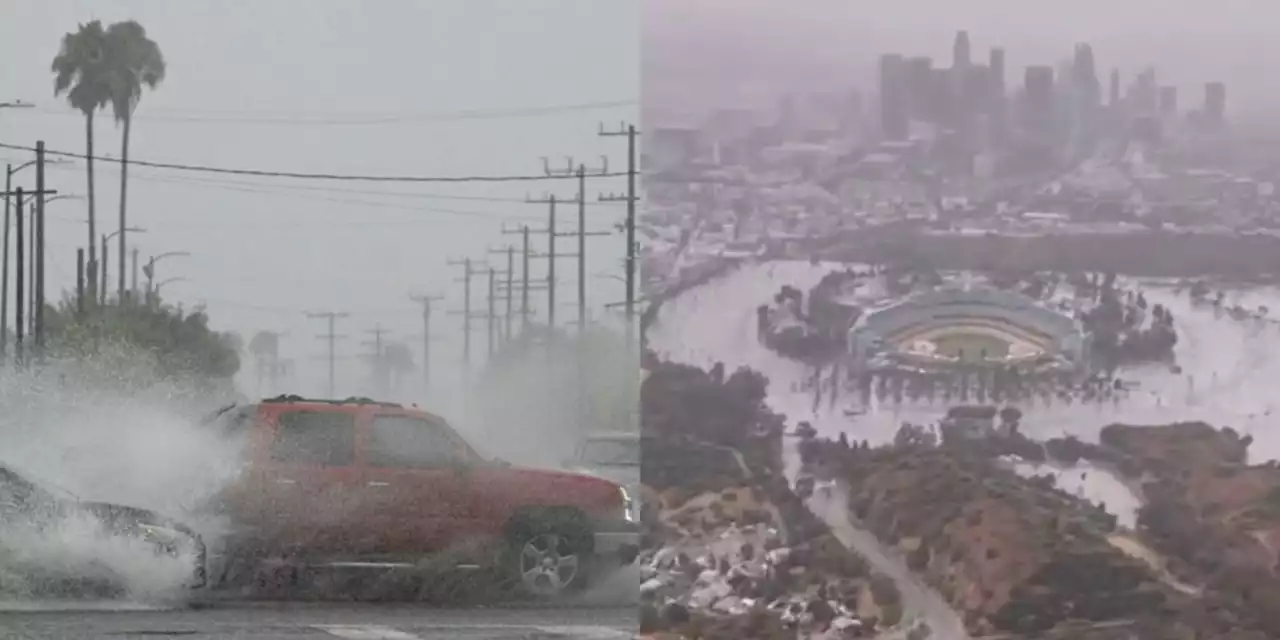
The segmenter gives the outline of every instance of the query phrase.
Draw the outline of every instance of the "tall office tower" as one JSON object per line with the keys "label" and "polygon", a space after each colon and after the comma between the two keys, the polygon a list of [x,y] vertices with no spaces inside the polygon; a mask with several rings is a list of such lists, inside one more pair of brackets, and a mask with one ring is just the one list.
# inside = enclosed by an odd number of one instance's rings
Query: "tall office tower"
{"label": "tall office tower", "polygon": [[1213,124],[1222,124],[1225,120],[1226,96],[1226,88],[1224,83],[1217,81],[1205,84],[1205,102],[1204,111],[1206,119]]}
{"label": "tall office tower", "polygon": [[1133,87],[1133,107],[1138,114],[1148,115],[1156,113],[1158,108],[1158,88],[1156,80],[1156,74],[1154,68],[1148,68],[1139,74]]}
{"label": "tall office tower", "polygon": [[1025,71],[1024,86],[1025,97],[1023,112],[1025,125],[1030,132],[1042,135],[1051,135],[1053,127],[1055,98],[1054,71],[1051,66],[1037,65],[1027,67]]}
{"label": "tall office tower", "polygon": [[989,61],[988,65],[991,80],[992,98],[997,100],[1003,98],[1005,93],[1005,52],[1003,48],[992,48],[989,53]]}
{"label": "tall office tower", "polygon": [[1159,111],[1162,116],[1176,116],[1178,111],[1177,92],[1177,87],[1165,85],[1159,88]]}
{"label": "tall office tower", "polygon": [[932,120],[937,123],[948,126],[954,125],[957,120],[957,91],[950,69],[936,68],[932,71],[930,80],[929,103],[932,114]]}
{"label": "tall office tower", "polygon": [[880,57],[880,114],[882,134],[886,139],[901,140],[908,138],[910,117],[907,90],[905,58],[899,54],[885,54]]}
{"label": "tall office tower", "polygon": [[1054,71],[1052,67],[1045,65],[1035,65],[1026,67],[1025,73],[1024,84],[1027,103],[1033,110],[1044,111],[1051,110],[1054,102]]}
{"label": "tall office tower", "polygon": [[928,57],[911,57],[906,60],[905,78],[908,107],[911,117],[922,120],[930,120],[933,112],[930,102],[931,96],[930,85],[933,68],[932,59]]}
{"label": "tall office tower", "polygon": [[1113,107],[1120,105],[1121,95],[1121,82],[1120,73],[1117,68],[1113,68],[1111,72],[1110,81],[1110,93],[1109,104]]}
{"label": "tall office tower", "polygon": [[990,98],[992,81],[990,69],[984,65],[972,65],[964,70],[960,87],[965,111],[967,114],[984,113],[989,112],[991,102]]}
{"label": "tall office tower", "polygon": [[967,31],[958,31],[953,46],[953,67],[958,69],[968,67],[971,63],[971,51],[969,37]]}
{"label": "tall office tower", "polygon": [[1094,54],[1090,45],[1086,43],[1076,44],[1072,68],[1072,84],[1075,91],[1081,96],[1081,100],[1092,107],[1100,103],[1100,84],[1096,74]]}

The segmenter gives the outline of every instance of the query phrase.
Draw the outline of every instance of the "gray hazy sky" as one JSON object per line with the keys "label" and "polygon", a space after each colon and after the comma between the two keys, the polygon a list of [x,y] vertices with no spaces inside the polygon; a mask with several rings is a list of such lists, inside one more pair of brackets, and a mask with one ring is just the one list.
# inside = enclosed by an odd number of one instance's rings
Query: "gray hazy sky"
{"label": "gray hazy sky", "polygon": [[[169,75],[159,90],[145,95],[137,112],[130,152],[133,159],[255,169],[331,173],[459,176],[541,173],[540,156],[574,156],[596,166],[602,153],[624,168],[625,139],[596,137],[598,122],[635,121],[639,107],[626,106],[517,117],[510,110],[639,99],[638,0],[239,0],[6,0],[0,18],[0,100],[22,99],[39,105],[32,110],[0,110],[0,142],[30,144],[42,138],[51,150],[84,151],[84,120],[53,96],[49,66],[63,34],[90,20],[137,19],[163,48]],[[215,325],[249,335],[260,329],[289,331],[283,345],[314,392],[320,380],[321,323],[303,318],[304,310],[344,310],[353,313],[338,329],[351,336],[339,349],[353,355],[365,331],[380,323],[401,337],[420,333],[420,315],[408,297],[411,291],[448,294],[447,307],[460,307],[461,287],[446,259],[473,256],[516,238],[499,233],[504,224],[545,225],[545,207],[473,198],[515,198],[550,190],[570,196],[574,183],[414,184],[339,183],[210,175],[130,167],[129,222],[149,230],[132,238],[143,254],[187,250],[193,256],[162,262],[160,278],[181,275],[191,279],[165,290],[175,302],[206,302]],[[87,241],[84,202],[60,201],[49,205],[50,293],[74,286],[74,249]],[[119,167],[96,164],[99,230],[117,228]],[[435,379],[443,379],[459,360],[459,319],[437,313]],[[590,273],[620,273],[624,242],[618,235],[590,241]],[[83,162],[49,169],[49,185],[64,193],[85,193]],[[96,153],[118,155],[120,137],[108,111],[97,118]],[[622,296],[622,286],[609,278],[592,278],[593,313]],[[620,206],[592,206],[587,226],[607,230],[622,216]],[[589,184],[589,196],[626,187],[620,178]],[[563,300],[571,299],[574,264],[562,260]],[[468,110],[495,112],[477,119],[439,119],[437,114]],[[23,162],[28,154],[0,149],[0,162]],[[391,118],[390,124],[349,124],[360,118]],[[351,361],[346,379],[363,375],[363,367]],[[33,172],[22,172],[20,183],[32,187]],[[294,118],[294,123],[260,122]],[[332,121],[301,124],[298,119]]]}
{"label": "gray hazy sky", "polygon": [[1280,82],[1265,70],[1269,61],[1280,58],[1280,40],[1272,36],[1280,20],[1280,4],[1271,0],[1078,0],[1070,3],[1041,0],[896,0],[888,3],[859,0],[649,0],[644,6],[645,109],[662,104],[671,110],[690,100],[687,84],[701,89],[700,102],[728,103],[766,99],[786,88],[848,87],[870,81],[878,53],[896,52],[931,56],[948,62],[955,31],[968,29],[976,59],[985,58],[988,47],[1005,46],[1011,82],[1018,81],[1023,65],[1056,63],[1070,56],[1075,42],[1091,42],[1102,74],[1117,65],[1127,78],[1149,63],[1157,65],[1162,81],[1180,85],[1183,106],[1201,102],[1203,82],[1218,79],[1228,82],[1229,111],[1240,116],[1268,113],[1280,105]]}

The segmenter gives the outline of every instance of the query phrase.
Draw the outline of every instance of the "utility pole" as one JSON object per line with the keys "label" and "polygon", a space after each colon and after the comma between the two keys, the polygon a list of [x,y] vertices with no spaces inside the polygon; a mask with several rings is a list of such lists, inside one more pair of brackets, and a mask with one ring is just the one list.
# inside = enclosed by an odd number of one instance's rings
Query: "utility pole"
{"label": "utility pole", "polygon": [[317,336],[318,339],[327,341],[328,379],[327,395],[330,399],[335,397],[335,380],[336,340],[346,338],[346,336],[335,333],[337,320],[349,317],[349,313],[328,311],[306,314],[309,319],[323,319],[327,321],[327,332]]}
{"label": "utility pole", "polygon": [[625,271],[626,294],[624,307],[626,320],[628,345],[634,342],[635,320],[636,278],[639,247],[635,239],[636,207],[639,197],[636,191],[636,180],[638,172],[638,163],[636,139],[639,133],[635,125],[621,124],[617,130],[606,131],[601,123],[598,135],[602,137],[627,136],[627,193],[619,197],[612,194],[601,196],[600,200],[605,202],[622,200],[626,202],[626,214],[624,229],[626,238]]}
{"label": "utility pole", "polygon": [[530,275],[529,266],[532,255],[530,241],[530,229],[528,225],[523,225],[519,228],[514,230],[503,229],[502,234],[508,235],[517,233],[521,235],[521,253],[522,257],[521,280],[521,333],[527,337],[530,323],[530,307],[529,302],[530,282]]}
{"label": "utility pole", "polygon": [[362,345],[373,347],[373,352],[371,360],[375,385],[378,394],[384,395],[388,392],[387,375],[385,363],[384,336],[390,332],[379,325],[366,332],[372,336],[371,340],[362,341]]}
{"label": "utility pole", "polygon": [[548,225],[546,229],[535,231],[526,227],[525,233],[546,233],[548,237],[547,254],[525,254],[529,257],[548,257],[548,263],[546,279],[548,307],[547,314],[547,328],[549,337],[554,331],[556,322],[556,259],[562,257],[569,257],[557,253],[556,246],[556,239],[559,234],[556,233],[557,211],[557,198],[553,195],[548,195],[541,199],[525,198],[529,203],[543,203],[548,204]]}
{"label": "utility pole", "polygon": [[23,236],[24,232],[24,197],[23,190],[19,187],[14,195],[15,201],[15,228],[16,242],[15,265],[15,314],[14,323],[15,337],[14,354],[15,362],[21,367],[24,362],[24,335],[25,331],[23,314],[24,294],[24,252],[25,240]]}
{"label": "utility pole", "polygon": [[[38,189],[34,193],[19,188],[12,191],[7,190],[1,194],[7,199],[14,198],[15,248],[14,264],[15,268],[15,325],[15,357],[21,363],[25,331],[23,306],[25,297],[29,292],[23,289],[28,274],[23,270],[27,259],[24,234],[24,197],[30,195],[35,195],[37,199],[32,205],[32,215],[31,224],[36,225],[40,224],[38,212],[43,195],[55,195],[57,191]],[[36,251],[37,247],[31,247],[31,251]],[[38,315],[43,319],[43,312]],[[38,184],[43,181],[38,179]]]}
{"label": "utility pole", "polygon": [[131,261],[132,279],[130,297],[130,301],[135,303],[138,299],[138,293],[139,249],[135,247],[131,252]]}
{"label": "utility pole", "polygon": [[43,361],[45,354],[45,325],[44,321],[45,303],[45,237],[45,167],[46,157],[44,140],[38,140],[36,144],[36,209],[35,213],[36,245],[36,268],[35,307],[33,311],[34,323],[34,342],[37,356]]}
{"label": "utility pole", "polygon": [[[107,266],[109,262],[108,256],[109,248],[107,235],[105,233],[102,237],[101,257],[102,261],[100,269],[99,302],[100,306],[105,307],[107,303],[107,294],[108,288],[107,284],[108,276],[108,271]],[[117,302],[123,304],[123,299]]]}
{"label": "utility pole", "polygon": [[83,318],[85,311],[85,252],[84,248],[77,248],[77,253],[76,262],[77,266],[76,277],[76,306],[78,318]]}
{"label": "utility pole", "polygon": [[449,315],[461,315],[463,319],[463,348],[464,374],[469,378],[471,363],[471,336],[472,328],[471,321],[474,317],[471,308],[471,282],[473,277],[484,272],[470,257],[459,261],[452,260],[447,263],[452,266],[462,266],[464,270],[462,278],[455,280],[464,283],[464,294],[463,309],[459,311],[450,311]]}
{"label": "utility pole", "polygon": [[[552,169],[544,160],[544,172],[550,176],[561,176],[576,175],[578,184],[578,194],[571,199],[560,199],[560,202],[576,203],[578,211],[578,229],[572,232],[559,232],[550,224],[547,233],[553,238],[557,236],[577,236],[578,252],[575,256],[578,260],[578,315],[579,331],[585,330],[587,309],[586,296],[587,277],[586,272],[586,237],[610,235],[608,231],[590,232],[586,230],[586,178],[589,172],[585,164],[579,164],[574,169],[571,157],[567,163],[569,167],[563,170]],[[608,175],[607,157],[602,157],[601,167],[589,171],[593,174]],[[550,256],[550,262],[554,265],[554,256]]]}
{"label": "utility pole", "polygon": [[430,375],[431,355],[431,349],[430,345],[432,340],[431,329],[431,316],[434,301],[442,300],[443,296],[415,295],[409,296],[415,301],[422,305],[422,320],[423,324],[422,343],[422,365],[424,392],[423,401],[430,401],[431,383]]}
{"label": "utility pole", "polygon": [[500,254],[505,254],[507,259],[507,266],[504,272],[505,276],[505,311],[503,318],[503,343],[508,342],[512,339],[513,299],[514,292],[513,281],[515,270],[515,247],[510,244],[503,248],[495,250],[491,249],[489,253]]}
{"label": "utility pole", "polygon": [[497,271],[491,267],[488,269],[487,316],[487,358],[491,362],[495,352],[496,314],[496,279]]}
{"label": "utility pole", "polygon": [[11,238],[10,234],[12,202],[8,194],[11,189],[11,179],[14,172],[12,164],[6,165],[4,224],[3,235],[3,264],[0,276],[0,363],[7,361],[8,349],[8,327],[9,273]]}

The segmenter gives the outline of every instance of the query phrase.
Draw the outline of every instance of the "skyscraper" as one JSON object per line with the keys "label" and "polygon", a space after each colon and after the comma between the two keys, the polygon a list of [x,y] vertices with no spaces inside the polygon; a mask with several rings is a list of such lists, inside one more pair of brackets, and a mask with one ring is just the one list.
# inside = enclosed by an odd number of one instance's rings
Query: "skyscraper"
{"label": "skyscraper", "polygon": [[971,63],[971,51],[969,37],[967,31],[958,31],[953,46],[953,67],[958,69],[968,67]]}
{"label": "skyscraper", "polygon": [[1149,115],[1156,113],[1158,109],[1158,88],[1155,69],[1149,67],[1140,73],[1135,80],[1132,90],[1132,98],[1133,108],[1138,114]]}
{"label": "skyscraper", "polygon": [[1119,69],[1113,68],[1111,72],[1110,81],[1110,95],[1109,102],[1110,106],[1115,107],[1119,105],[1121,98],[1121,81]]}
{"label": "skyscraper", "polygon": [[911,57],[906,60],[905,78],[907,99],[909,112],[913,118],[924,120],[931,119],[933,114],[930,103],[930,85],[933,68],[932,58],[926,57]]}
{"label": "skyscraper", "polygon": [[1176,86],[1167,86],[1160,87],[1159,93],[1159,110],[1161,115],[1166,117],[1176,115],[1178,111],[1177,92]]}
{"label": "skyscraper", "polygon": [[1082,102],[1089,106],[1096,106],[1100,101],[1100,84],[1096,75],[1094,55],[1091,46],[1085,42],[1076,45],[1072,68],[1072,83],[1074,91],[1079,95]]}
{"label": "skyscraper", "polygon": [[989,83],[990,143],[998,148],[1002,148],[1008,139],[1008,111],[1006,98],[1005,57],[1005,50],[999,47],[990,49],[989,56],[988,71]]}
{"label": "skyscraper", "polygon": [[907,91],[906,66],[904,57],[899,54],[885,54],[880,57],[880,114],[882,134],[887,139],[900,140],[908,138],[910,117]]}
{"label": "skyscraper", "polygon": [[957,88],[953,80],[952,70],[944,68],[934,68],[931,74],[929,96],[929,108],[934,122],[947,126],[954,125],[956,121]]}
{"label": "skyscraper", "polygon": [[991,81],[992,99],[1002,99],[1005,93],[1005,54],[1004,49],[999,47],[990,49],[988,66]]}
{"label": "skyscraper", "polygon": [[1027,104],[1035,111],[1052,111],[1054,99],[1054,71],[1052,67],[1045,65],[1035,65],[1026,67],[1024,83]]}
{"label": "skyscraper", "polygon": [[1038,137],[1051,136],[1054,127],[1055,109],[1054,70],[1051,66],[1037,65],[1027,67],[1025,71],[1024,88],[1023,121],[1027,131]]}
{"label": "skyscraper", "polygon": [[1204,110],[1206,118],[1211,124],[1222,124],[1225,120],[1226,94],[1225,84],[1219,81],[1210,82],[1205,85],[1205,103]]}

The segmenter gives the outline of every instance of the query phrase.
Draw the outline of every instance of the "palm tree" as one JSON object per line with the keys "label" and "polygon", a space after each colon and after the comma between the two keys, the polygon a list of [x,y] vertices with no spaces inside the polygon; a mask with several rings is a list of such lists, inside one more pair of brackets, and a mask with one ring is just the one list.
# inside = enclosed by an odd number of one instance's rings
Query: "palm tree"
{"label": "palm tree", "polygon": [[157,43],[147,37],[145,29],[135,20],[113,23],[107,30],[110,100],[116,122],[122,126],[121,153],[121,177],[119,223],[118,276],[118,295],[123,299],[126,290],[127,204],[128,155],[132,116],[142,96],[144,88],[154,89],[164,80],[166,69],[164,58]]}
{"label": "palm tree", "polygon": [[278,371],[279,351],[279,345],[280,333],[272,331],[258,331],[248,343],[248,350],[254,359],[257,372],[257,383],[259,395],[262,391],[264,371],[271,370],[273,378]]}
{"label": "palm tree", "polygon": [[395,342],[386,346],[382,354],[379,365],[383,379],[389,388],[379,389],[384,393],[399,387],[399,382],[403,375],[413,371],[415,367],[414,358],[411,350],[403,343]]}
{"label": "palm tree", "polygon": [[96,259],[97,234],[96,229],[94,171],[94,114],[109,103],[111,98],[106,49],[106,32],[99,20],[79,25],[77,32],[64,34],[59,52],[52,62],[51,70],[55,75],[54,96],[65,94],[69,104],[84,114],[86,130],[86,165],[88,216],[88,258],[90,270],[87,280],[91,289],[89,299],[98,299],[93,293],[96,289],[98,266]]}

